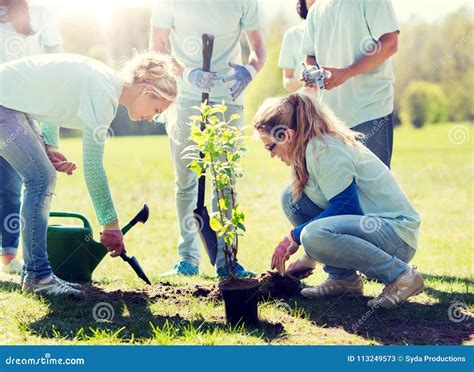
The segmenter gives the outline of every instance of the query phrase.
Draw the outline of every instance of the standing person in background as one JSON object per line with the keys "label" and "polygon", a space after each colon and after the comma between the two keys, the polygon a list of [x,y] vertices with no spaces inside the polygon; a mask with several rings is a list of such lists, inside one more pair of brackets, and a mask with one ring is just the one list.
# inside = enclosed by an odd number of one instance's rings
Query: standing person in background
{"label": "standing person in background", "polygon": [[393,132],[394,76],[390,57],[397,52],[399,28],[393,8],[390,0],[318,0],[309,11],[307,19],[307,26],[303,39],[301,51],[307,56],[306,61],[308,65],[319,65],[332,74],[325,81],[325,89],[321,94],[321,98],[349,128],[366,135],[364,143],[386,166],[390,167],[393,143]]}
{"label": "standing person in background", "polygon": [[[176,200],[180,234],[178,249],[181,259],[167,275],[198,275],[201,256],[199,232],[194,227],[194,211],[197,205],[198,189],[198,176],[188,168],[190,161],[183,156],[183,151],[193,143],[188,140],[190,134],[189,117],[198,113],[193,106],[200,106],[202,92],[210,92],[210,104],[220,103],[224,100],[227,106],[226,119],[237,113],[241,119],[232,121],[238,128],[242,125],[244,97],[242,93],[265,64],[266,54],[260,18],[259,3],[255,0],[230,0],[226,1],[208,0],[189,1],[185,0],[159,0],[157,4],[151,20],[152,30],[149,49],[165,53],[171,53],[182,65],[179,81],[180,98],[176,106],[177,112],[176,119],[169,124],[170,136],[170,146],[176,174]],[[210,72],[203,71],[202,45],[201,38],[204,33],[212,34],[215,38]],[[219,277],[229,277],[229,269],[225,264],[224,243],[222,238],[218,238],[218,249],[215,267]],[[240,41],[242,30],[246,34],[250,52],[248,64],[242,64]],[[246,277],[255,275],[237,264],[236,275],[240,277]],[[212,211],[217,210],[217,199],[213,191]]]}
{"label": "standing person in background", "polygon": [[[0,0],[0,64],[24,57],[46,53],[63,53],[63,42],[57,22],[47,8],[39,6],[29,6],[27,0]],[[20,217],[22,180],[20,176],[4,158],[0,156],[0,255],[2,256],[1,271],[8,273],[20,273],[22,268],[23,264],[17,257],[20,231]]]}
{"label": "standing person in background", "polygon": [[301,81],[301,76],[302,64],[305,60],[305,55],[301,53],[301,45],[306,27],[306,18],[309,10],[316,0],[297,0],[296,7],[298,14],[303,20],[303,21],[292,27],[285,32],[280,52],[278,65],[283,71],[282,79],[285,90],[290,93],[294,92],[303,88],[303,84]]}

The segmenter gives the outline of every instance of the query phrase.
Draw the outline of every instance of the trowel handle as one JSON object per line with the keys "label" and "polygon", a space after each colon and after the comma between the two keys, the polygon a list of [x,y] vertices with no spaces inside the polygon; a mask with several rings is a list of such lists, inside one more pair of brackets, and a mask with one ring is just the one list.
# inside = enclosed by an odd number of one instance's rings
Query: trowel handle
{"label": "trowel handle", "polygon": [[83,222],[84,227],[90,230],[92,230],[91,226],[88,220],[83,216],[79,214],[74,213],[62,212],[51,212],[50,214],[50,218],[51,217],[72,218],[79,219]]}
{"label": "trowel handle", "polygon": [[129,223],[121,229],[122,235],[124,235],[134,226],[132,225]]}
{"label": "trowel handle", "polygon": [[131,259],[126,255],[126,253],[125,249],[123,249],[119,257],[121,257],[123,261],[124,260],[126,262],[127,262]]}

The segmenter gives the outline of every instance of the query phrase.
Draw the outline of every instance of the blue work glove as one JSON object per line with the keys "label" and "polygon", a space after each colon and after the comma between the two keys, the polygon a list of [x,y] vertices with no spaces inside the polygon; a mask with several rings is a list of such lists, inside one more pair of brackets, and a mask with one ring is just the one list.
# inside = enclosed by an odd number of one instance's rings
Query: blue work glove
{"label": "blue work glove", "polygon": [[201,91],[209,93],[214,86],[213,81],[219,79],[216,72],[207,72],[200,68],[186,68],[183,73],[183,79],[190,84]]}
{"label": "blue work glove", "polygon": [[229,66],[234,69],[234,74],[221,80],[223,83],[235,80],[235,83],[230,87],[229,91],[232,98],[235,101],[245,89],[254,78],[257,73],[256,69],[250,65],[240,65],[229,61]]}

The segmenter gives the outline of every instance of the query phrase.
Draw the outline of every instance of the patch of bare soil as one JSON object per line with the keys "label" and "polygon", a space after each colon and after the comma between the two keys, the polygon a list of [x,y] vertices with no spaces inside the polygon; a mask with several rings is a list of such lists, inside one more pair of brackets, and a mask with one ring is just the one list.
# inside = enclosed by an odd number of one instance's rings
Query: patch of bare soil
{"label": "patch of bare soil", "polygon": [[301,290],[301,285],[300,280],[291,275],[287,275],[283,276],[276,272],[272,272],[268,271],[258,277],[260,290],[261,299],[265,300],[278,299],[286,299],[294,296],[298,294]]}

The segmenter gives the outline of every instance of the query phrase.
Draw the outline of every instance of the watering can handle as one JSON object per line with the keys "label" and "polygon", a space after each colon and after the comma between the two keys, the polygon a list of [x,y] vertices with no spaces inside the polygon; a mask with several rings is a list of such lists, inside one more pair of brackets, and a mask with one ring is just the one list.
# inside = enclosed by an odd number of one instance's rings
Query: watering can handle
{"label": "watering can handle", "polygon": [[92,230],[91,226],[88,220],[83,216],[79,214],[64,212],[51,212],[50,215],[50,217],[56,217],[73,218],[80,219],[83,223],[85,228]]}

